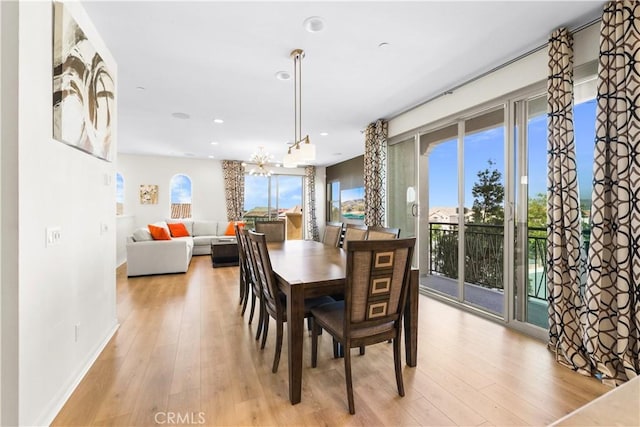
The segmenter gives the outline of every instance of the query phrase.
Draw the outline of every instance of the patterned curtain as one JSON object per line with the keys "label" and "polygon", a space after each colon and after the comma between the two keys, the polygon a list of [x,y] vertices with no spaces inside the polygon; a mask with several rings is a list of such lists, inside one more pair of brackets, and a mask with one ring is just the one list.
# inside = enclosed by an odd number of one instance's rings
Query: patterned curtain
{"label": "patterned curtain", "polygon": [[549,347],[555,354],[558,362],[586,374],[590,374],[590,363],[585,353],[582,339],[583,333],[581,318],[584,312],[580,289],[581,243],[581,218],[576,168],[573,117],[573,38],[564,27],[553,32],[549,41],[549,76],[547,84],[548,141],[547,216],[547,275],[549,326]]}
{"label": "patterned curtain", "polygon": [[366,130],[364,162],[365,209],[365,224],[373,226],[383,226],[385,219],[386,172],[387,142],[387,122],[380,119],[373,123],[369,124]]}
{"label": "patterned curtain", "polygon": [[305,239],[308,239],[318,241],[320,240],[317,220],[316,215],[316,205],[315,184],[316,166],[307,166],[305,169],[305,192],[306,196],[305,215],[307,221],[306,234]]}
{"label": "patterned curtain", "polygon": [[227,217],[228,221],[237,221],[242,219],[244,208],[244,167],[240,161],[223,160],[222,165],[223,169]]}
{"label": "patterned curtain", "polygon": [[628,0],[612,1],[605,5],[601,27],[596,120],[596,143],[594,157],[594,182],[591,211],[591,233],[587,284],[585,292],[588,313],[585,344],[594,364],[603,375],[604,381],[621,383],[640,374],[639,350],[640,318],[640,119],[639,115],[640,99],[640,3]]}

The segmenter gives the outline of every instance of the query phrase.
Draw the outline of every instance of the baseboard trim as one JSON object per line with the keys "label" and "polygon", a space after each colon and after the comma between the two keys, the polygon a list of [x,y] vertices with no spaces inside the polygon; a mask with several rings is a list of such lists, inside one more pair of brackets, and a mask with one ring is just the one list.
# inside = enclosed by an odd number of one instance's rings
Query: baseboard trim
{"label": "baseboard trim", "polygon": [[59,397],[53,400],[48,410],[46,410],[36,425],[50,426],[60,411],[97,359],[119,328],[120,324],[116,322],[116,323],[107,335],[103,341],[98,344],[82,368],[78,373],[63,390]]}

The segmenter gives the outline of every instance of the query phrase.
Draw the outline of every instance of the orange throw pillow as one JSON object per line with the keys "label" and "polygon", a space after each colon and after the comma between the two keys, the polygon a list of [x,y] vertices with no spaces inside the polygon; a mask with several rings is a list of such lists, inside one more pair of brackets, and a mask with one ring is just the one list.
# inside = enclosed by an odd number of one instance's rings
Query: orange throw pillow
{"label": "orange throw pillow", "polygon": [[172,237],[186,237],[190,236],[190,235],[184,224],[185,223],[167,223],[168,226]]}
{"label": "orange throw pillow", "polygon": [[171,235],[170,237],[168,230],[163,227],[156,226],[149,223],[148,228],[154,240],[171,240]]}
{"label": "orange throw pillow", "polygon": [[243,228],[246,224],[242,221],[235,222],[231,221],[232,222],[229,222],[226,230],[224,235],[227,236],[235,236],[235,233],[234,224],[238,224],[239,228]]}

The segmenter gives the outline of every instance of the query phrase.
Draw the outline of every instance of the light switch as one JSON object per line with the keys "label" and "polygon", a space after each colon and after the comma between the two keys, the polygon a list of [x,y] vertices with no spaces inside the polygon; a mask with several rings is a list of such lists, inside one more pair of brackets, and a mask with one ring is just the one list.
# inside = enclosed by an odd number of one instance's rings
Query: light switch
{"label": "light switch", "polygon": [[62,236],[61,227],[46,227],[46,241],[45,243],[46,247],[56,246],[60,244]]}

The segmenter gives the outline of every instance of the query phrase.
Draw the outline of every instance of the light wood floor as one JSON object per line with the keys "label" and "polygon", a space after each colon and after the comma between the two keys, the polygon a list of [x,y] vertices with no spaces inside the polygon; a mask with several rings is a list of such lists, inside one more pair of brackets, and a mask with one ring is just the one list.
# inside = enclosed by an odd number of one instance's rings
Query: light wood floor
{"label": "light wood floor", "polygon": [[118,315],[120,328],[56,418],[53,425],[174,425],[168,421],[206,425],[365,425],[428,425],[433,426],[466,425],[547,425],[610,389],[593,379],[582,376],[556,364],[543,343],[521,335],[504,327],[422,296],[420,300],[419,352],[417,368],[404,367],[405,398],[398,397],[395,384],[391,344],[384,343],[369,347],[364,357],[357,356],[357,349],[352,357],[356,415],[348,415],[342,359],[333,359],[331,341],[328,335],[320,337],[317,369],[310,368],[310,339],[306,336],[304,352],[302,403],[293,406],[288,402],[286,335],[278,374],[271,374],[276,326],[272,324],[266,347],[262,352],[254,339],[255,327],[247,324],[248,313],[242,318],[238,304],[238,268],[234,267],[213,269],[207,256],[194,257],[188,273],[127,279],[124,268],[118,269],[117,282]]}

